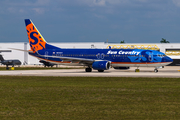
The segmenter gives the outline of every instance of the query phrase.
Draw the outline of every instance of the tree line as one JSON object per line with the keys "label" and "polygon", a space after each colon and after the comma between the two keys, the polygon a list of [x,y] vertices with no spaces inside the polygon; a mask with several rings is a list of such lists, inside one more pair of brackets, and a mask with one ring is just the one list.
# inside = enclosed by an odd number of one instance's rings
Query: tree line
{"label": "tree line", "polygon": [[[163,38],[162,38],[160,42],[161,43],[170,43],[170,42]],[[121,44],[126,42],[124,41],[126,40],[124,40],[120,42]]]}

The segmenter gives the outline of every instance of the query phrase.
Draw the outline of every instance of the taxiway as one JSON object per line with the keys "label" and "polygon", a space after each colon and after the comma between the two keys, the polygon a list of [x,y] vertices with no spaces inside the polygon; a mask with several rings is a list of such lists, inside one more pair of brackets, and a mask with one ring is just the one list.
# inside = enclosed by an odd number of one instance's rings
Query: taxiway
{"label": "taxiway", "polygon": [[71,77],[75,76],[84,77],[165,77],[176,78],[180,78],[180,71],[179,73],[180,67],[178,66],[173,67],[171,66],[166,66],[165,68],[161,69],[160,68],[158,73],[154,73],[154,68],[140,68],[140,72],[135,72],[136,67],[132,67],[128,70],[116,70],[112,68],[109,70],[105,70],[107,71],[100,73],[102,72],[97,72],[97,70],[93,70],[92,72],[88,73],[83,69],[65,69],[47,70],[12,70],[0,71],[0,75],[17,76],[58,76]]}

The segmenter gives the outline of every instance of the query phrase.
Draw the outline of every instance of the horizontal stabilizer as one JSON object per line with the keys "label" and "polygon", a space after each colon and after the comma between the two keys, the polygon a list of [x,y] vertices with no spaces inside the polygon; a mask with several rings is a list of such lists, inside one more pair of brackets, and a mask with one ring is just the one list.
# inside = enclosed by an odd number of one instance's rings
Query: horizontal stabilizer
{"label": "horizontal stabilizer", "polygon": [[33,51],[25,50],[13,48],[7,48],[10,49],[15,50],[22,51],[30,53],[33,53]]}

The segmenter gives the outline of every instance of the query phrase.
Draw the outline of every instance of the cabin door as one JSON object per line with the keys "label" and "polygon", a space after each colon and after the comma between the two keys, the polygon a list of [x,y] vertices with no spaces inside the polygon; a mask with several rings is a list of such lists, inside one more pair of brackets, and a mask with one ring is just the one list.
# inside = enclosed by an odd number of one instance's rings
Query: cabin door
{"label": "cabin door", "polygon": [[153,60],[153,52],[149,52],[149,55],[148,60],[151,61]]}
{"label": "cabin door", "polygon": [[46,51],[45,54],[45,59],[48,59],[48,51]]}

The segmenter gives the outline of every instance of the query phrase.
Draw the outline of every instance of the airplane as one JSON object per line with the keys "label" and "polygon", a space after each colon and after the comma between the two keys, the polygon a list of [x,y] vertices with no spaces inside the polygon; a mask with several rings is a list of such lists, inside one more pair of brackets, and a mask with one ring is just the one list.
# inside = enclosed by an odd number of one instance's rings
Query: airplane
{"label": "airplane", "polygon": [[112,48],[106,49],[65,49],[57,47],[53,45],[48,44],[30,19],[25,19],[25,23],[28,37],[31,50],[28,51],[29,54],[39,59],[40,60],[48,62],[55,64],[67,65],[78,66],[86,66],[85,71],[87,72],[91,72],[93,68],[94,70],[98,70],[98,72],[104,72],[104,70],[109,70],[111,66],[112,67],[116,69],[133,67],[137,67],[137,69],[135,69],[135,72],[139,71],[139,67],[154,67],[154,72],[158,72],[158,69],[169,64],[173,62],[171,58],[167,56],[163,53],[158,51],[153,50],[131,49],[110,49]]}
{"label": "airplane", "polygon": [[3,56],[0,54],[0,63],[4,65],[6,65],[6,69],[9,69],[8,65],[9,66],[10,64],[13,68],[15,65],[21,65],[21,61],[16,59],[8,60],[4,60]]}

